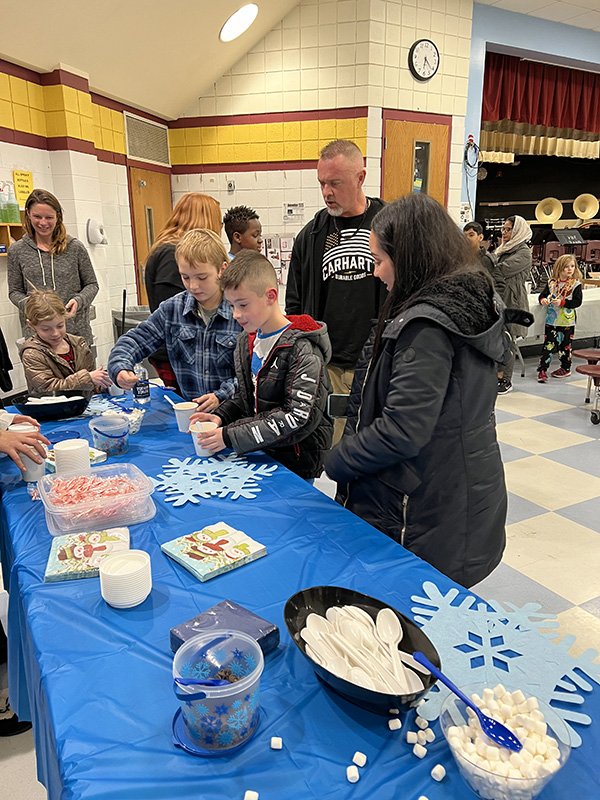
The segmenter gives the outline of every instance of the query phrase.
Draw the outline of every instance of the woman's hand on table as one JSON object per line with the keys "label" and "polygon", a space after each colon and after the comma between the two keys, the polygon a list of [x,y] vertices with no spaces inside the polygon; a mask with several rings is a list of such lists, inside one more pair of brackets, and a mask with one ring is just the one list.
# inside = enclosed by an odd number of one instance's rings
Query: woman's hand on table
{"label": "woman's hand on table", "polygon": [[78,308],[78,300],[72,299],[66,303],[65,308],[67,312],[66,317],[68,318],[72,318],[76,315]]}
{"label": "woman's hand on table", "polygon": [[113,384],[107,372],[102,365],[98,368],[90,372],[90,376],[95,386],[107,389]]}
{"label": "woman's hand on table", "polygon": [[125,390],[129,390],[133,388],[138,381],[138,377],[133,371],[129,370],[121,370],[116,377],[116,382],[119,387]]}
{"label": "woman's hand on table", "polygon": [[21,471],[25,471],[25,467],[18,453],[24,453],[39,465],[46,456],[46,452],[42,443],[50,447],[50,442],[44,436],[37,432],[28,432],[0,431],[0,451],[9,456],[16,464]]}
{"label": "woman's hand on table", "polygon": [[13,420],[12,424],[21,424],[25,423],[34,425],[39,431],[40,425],[39,421],[27,415],[23,415],[15,414]]}
{"label": "woman's hand on table", "polygon": [[[220,402],[214,393],[208,393],[196,398],[191,401],[198,404],[198,412],[211,412],[219,406]],[[213,420],[202,420],[205,421],[215,421]]]}

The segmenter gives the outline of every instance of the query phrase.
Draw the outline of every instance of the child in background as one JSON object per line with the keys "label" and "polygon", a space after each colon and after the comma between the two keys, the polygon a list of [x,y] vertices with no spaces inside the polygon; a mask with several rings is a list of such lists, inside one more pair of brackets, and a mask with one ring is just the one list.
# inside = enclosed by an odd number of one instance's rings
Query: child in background
{"label": "child in background", "polygon": [[557,349],[561,364],[560,368],[550,374],[555,378],[568,377],[571,373],[571,345],[575,328],[576,310],[582,303],[581,273],[574,255],[567,254],[559,257],[554,264],[552,276],[547,285],[539,296],[539,303],[546,307],[545,338],[538,370],[538,382],[545,383],[548,379],[548,371],[554,349]]}
{"label": "child in background", "polygon": [[239,252],[245,249],[261,252],[263,240],[262,235],[262,228],[257,212],[250,208],[242,205],[228,210],[223,219],[224,228],[230,243],[230,257],[234,258]]}
{"label": "child in background", "polygon": [[52,290],[35,290],[29,297],[25,305],[27,324],[35,331],[35,335],[26,340],[20,353],[29,393],[46,394],[54,391],[107,389],[112,384],[108,374],[102,366],[96,369],[93,355],[84,338],[66,332],[66,320],[68,313],[58,294]]}
{"label": "child in background", "polygon": [[113,380],[124,390],[132,389],[138,379],[133,370],[137,363],[164,345],[183,397],[199,404],[199,410],[208,412],[233,395],[235,390],[234,350],[237,336],[241,329],[234,319],[230,306],[223,298],[218,276],[228,263],[227,253],[220,237],[209,229],[189,230],[178,242],[175,252],[179,273],[186,290],[163,301],[147,320],[120,337],[109,356],[108,371]]}
{"label": "child in background", "polygon": [[317,322],[307,315],[285,317],[278,304],[277,276],[272,266],[265,257],[255,251],[246,250],[240,253],[221,275],[220,283],[236,319],[245,331],[238,339],[235,355],[238,390],[233,398],[221,404],[214,414],[196,413],[189,421],[212,421],[218,425],[217,429],[199,435],[202,446],[214,453],[231,446],[239,455],[261,449],[302,478],[311,480],[321,474],[323,454],[331,445],[333,425],[326,413],[327,398],[331,390],[326,365],[332,352],[325,324]]}

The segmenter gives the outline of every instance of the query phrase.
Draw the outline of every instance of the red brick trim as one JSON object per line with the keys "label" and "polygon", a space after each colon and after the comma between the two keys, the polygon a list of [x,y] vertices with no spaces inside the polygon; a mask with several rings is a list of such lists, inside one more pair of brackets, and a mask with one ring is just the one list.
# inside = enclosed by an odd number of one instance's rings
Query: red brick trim
{"label": "red brick trim", "polygon": [[39,84],[41,83],[41,78],[40,74],[32,70],[2,59],[0,59],[0,72],[34,83]]}
{"label": "red brick trim", "polygon": [[90,95],[93,103],[102,106],[121,112],[126,111],[159,124],[167,126],[168,122],[167,120],[156,116],[152,114],[104,96],[91,91]]}
{"label": "red brick trim", "polygon": [[41,84],[45,86],[56,85],[64,85],[86,93],[89,93],[89,83],[87,79],[64,70],[57,69],[49,73],[40,74]]}
{"label": "red brick trim", "polygon": [[429,124],[439,124],[452,125],[452,115],[433,114],[426,112],[419,112],[390,109],[382,109],[383,113],[383,121],[388,119],[395,120],[413,122],[421,122]]}
{"label": "red brick trim", "polygon": [[307,160],[305,161],[292,161],[270,162],[248,163],[212,164],[174,165],[172,168],[172,174],[185,174],[233,172],[241,172],[287,170],[316,169],[318,162],[317,160]]}
{"label": "red brick trim", "polygon": [[60,150],[68,150],[95,155],[95,148],[93,143],[85,140],[82,140],[68,136],[60,137],[48,137],[47,142],[47,149],[51,151]]}
{"label": "red brick trim", "polygon": [[361,107],[308,111],[280,112],[238,115],[232,115],[180,118],[167,123],[169,128],[183,128],[263,123],[318,120],[329,119],[346,119],[366,117],[368,112],[368,107]]}
{"label": "red brick trim", "polygon": [[39,135],[29,133],[15,130],[14,133],[14,137],[12,140],[15,144],[44,150],[48,149],[46,137]]}
{"label": "red brick trim", "polygon": [[172,174],[172,168],[166,166],[155,164],[145,162],[132,159],[126,158],[125,164],[126,162],[127,167],[131,167],[135,168],[142,169],[170,174]]}

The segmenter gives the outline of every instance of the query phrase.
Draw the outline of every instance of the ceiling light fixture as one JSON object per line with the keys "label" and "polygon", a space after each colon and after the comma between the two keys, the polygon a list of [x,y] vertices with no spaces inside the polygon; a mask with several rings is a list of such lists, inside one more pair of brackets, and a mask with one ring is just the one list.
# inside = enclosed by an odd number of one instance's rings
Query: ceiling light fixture
{"label": "ceiling light fixture", "polygon": [[250,3],[243,6],[230,16],[221,29],[219,37],[222,42],[228,42],[234,40],[246,31],[255,20],[258,13],[258,5],[254,3]]}

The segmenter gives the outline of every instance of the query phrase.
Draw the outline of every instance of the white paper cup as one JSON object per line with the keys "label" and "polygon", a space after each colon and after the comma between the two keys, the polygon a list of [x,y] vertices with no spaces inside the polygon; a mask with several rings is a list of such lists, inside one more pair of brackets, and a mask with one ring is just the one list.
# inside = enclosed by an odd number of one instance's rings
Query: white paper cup
{"label": "white paper cup", "polygon": [[114,383],[112,383],[109,388],[108,391],[110,396],[120,396],[125,394],[125,390],[122,389],[118,384]]}
{"label": "white paper cup", "polygon": [[12,432],[19,432],[26,433],[35,432],[39,432],[39,428],[30,423],[14,423],[9,426],[8,430]]}
{"label": "white paper cup", "polygon": [[82,439],[69,439],[57,443],[54,447],[55,463],[56,474],[76,473],[77,472],[81,473],[89,471],[90,465],[90,446],[88,440]]}
{"label": "white paper cup", "polygon": [[202,433],[216,429],[219,426],[213,422],[196,422],[190,426],[190,432],[194,441],[194,445],[196,454],[201,457],[208,457],[212,455],[210,451],[201,446],[198,440],[198,433]]}
{"label": "white paper cup", "polygon": [[[22,461],[26,468],[22,475],[23,480],[27,482],[36,482],[44,476],[46,466],[42,456],[33,448],[30,448],[33,454],[37,457],[42,459],[42,464],[37,464],[34,460],[24,453],[19,453]],[[46,451],[47,449],[42,442],[42,446]]]}
{"label": "white paper cup", "polygon": [[149,596],[152,586],[150,557],[145,551],[137,550],[130,550],[125,552],[117,553],[108,556],[103,559],[99,567],[101,595],[108,604],[116,608],[130,608],[140,604]]}
{"label": "white paper cup", "polygon": [[181,402],[174,405],[174,410],[179,431],[187,433],[189,429],[189,421],[192,414],[196,412],[198,407],[196,403],[188,402]]}

